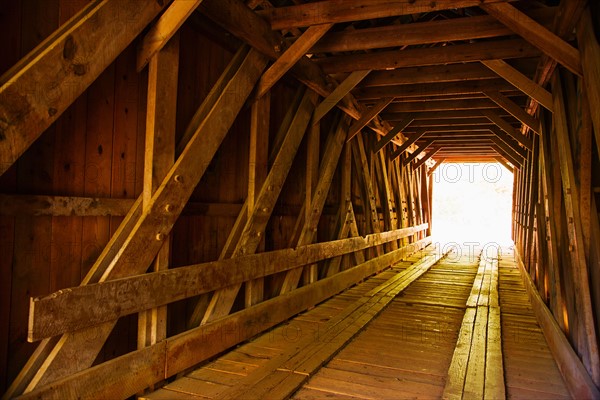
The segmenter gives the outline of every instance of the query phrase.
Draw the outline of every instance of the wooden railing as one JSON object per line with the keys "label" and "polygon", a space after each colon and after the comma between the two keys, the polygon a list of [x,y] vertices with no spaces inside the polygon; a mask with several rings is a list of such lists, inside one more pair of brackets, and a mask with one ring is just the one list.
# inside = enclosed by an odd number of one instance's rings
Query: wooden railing
{"label": "wooden railing", "polygon": [[[116,320],[120,317],[220,289],[227,286],[274,274],[407,238],[426,230],[429,224],[422,224],[417,226],[352,238],[302,246],[295,249],[286,249],[193,265],[61,290],[48,296],[31,300],[29,335],[31,341],[52,337]],[[128,397],[154,384],[189,368],[319,303],[375,273],[422,249],[431,242],[428,237],[312,283],[154,344],[69,376],[25,394],[23,397],[63,398],[75,392],[80,398],[95,397]]]}

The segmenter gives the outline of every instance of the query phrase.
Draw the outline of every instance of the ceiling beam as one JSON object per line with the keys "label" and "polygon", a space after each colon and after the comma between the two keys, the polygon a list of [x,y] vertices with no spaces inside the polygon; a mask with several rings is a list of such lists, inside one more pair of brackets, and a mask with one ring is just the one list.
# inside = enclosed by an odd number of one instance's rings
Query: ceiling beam
{"label": "ceiling beam", "polygon": [[499,91],[485,91],[484,94],[510,114],[537,134],[541,134],[540,123],[537,119],[530,115],[523,109],[506,97],[502,95]]}
{"label": "ceiling beam", "polygon": [[[421,153],[435,142],[434,140],[429,140],[423,144],[416,149],[411,155],[402,161],[402,164],[405,166],[409,164],[418,157]],[[397,156],[401,154],[401,153],[397,152],[399,153],[394,152],[390,157],[391,160],[395,159]]]}
{"label": "ceiling beam", "polygon": [[270,67],[265,72],[259,81],[256,91],[257,99],[265,95],[286,72],[290,70],[301,58],[305,56],[310,47],[316,43],[334,24],[324,24],[309,27]]}
{"label": "ceiling beam", "polygon": [[317,107],[313,116],[313,124],[315,124],[321,120],[331,109],[337,105],[339,101],[343,99],[354,87],[370,73],[370,70],[366,70],[362,71],[357,71],[353,72],[331,92],[331,94],[324,99]]}
{"label": "ceiling beam", "polygon": [[490,100],[481,98],[483,99],[469,99],[443,100],[419,101],[416,98],[415,101],[397,102],[390,104],[386,110],[389,113],[427,112],[467,110],[473,110],[491,108],[497,108],[496,104]]}
{"label": "ceiling beam", "polygon": [[472,63],[440,65],[432,65],[420,67],[410,67],[387,70],[374,71],[370,76],[361,83],[361,87],[366,87],[396,85],[426,83],[434,83],[469,80],[497,78],[497,74],[477,61]]}
{"label": "ceiling beam", "polygon": [[[470,118],[476,118],[481,117],[480,110],[475,109],[471,110],[444,111],[418,112],[411,113],[415,120],[449,119]],[[386,109],[386,112],[380,115],[387,121],[396,121],[404,119],[407,113],[389,112],[391,106]],[[511,116],[502,109],[495,107],[488,108],[499,112],[504,116]]]}
{"label": "ceiling beam", "polygon": [[[514,32],[493,17],[488,15],[479,16],[393,25],[328,33],[311,49],[311,53],[329,53],[353,51],[438,43],[496,37],[501,36],[509,36]],[[557,7],[548,7],[533,10],[530,15],[545,26],[551,25]]]}
{"label": "ceiling beam", "polygon": [[390,159],[394,159],[405,151],[418,140],[428,131],[425,130],[419,130],[414,134],[407,138],[407,140],[391,154]]}
{"label": "ceiling beam", "polygon": [[442,158],[438,158],[437,162],[427,171],[427,175],[428,177],[432,175],[434,172],[446,159],[445,157],[440,157]]}
{"label": "ceiling beam", "polygon": [[412,169],[415,170],[422,166],[424,163],[432,157],[439,152],[440,152],[441,148],[435,148],[430,151],[429,151],[419,160],[414,164],[412,165]]}
{"label": "ceiling beam", "polygon": [[552,98],[551,93],[510,65],[503,60],[482,60],[481,63],[507,81],[550,111],[553,111]]}
{"label": "ceiling beam", "polygon": [[504,139],[497,136],[491,138],[492,141],[497,145],[502,148],[506,148],[504,147],[510,148],[513,152],[517,154],[524,159],[527,157],[527,151],[519,146],[518,145],[514,140],[512,141],[508,141]]}
{"label": "ceiling beam", "polygon": [[363,128],[391,103],[395,99],[392,97],[382,99],[376,104],[372,107],[364,112],[359,120],[353,123],[350,128],[347,135],[347,141],[350,141],[353,137],[357,135],[359,131]]}
{"label": "ceiling beam", "polygon": [[317,2],[281,7],[260,11],[260,15],[269,22],[273,30],[278,30],[303,27],[327,23],[338,23],[372,19],[437,11],[449,9],[478,6],[484,3],[493,3],[507,0],[439,0],[435,2],[420,0],[398,0],[394,1],[384,0],[328,0]]}
{"label": "ceiling beam", "polygon": [[478,118],[466,118],[444,119],[415,120],[409,126],[418,128],[427,127],[444,126],[442,127],[463,126],[469,126],[469,125],[481,127],[487,125],[492,125],[493,123],[483,116]]}
{"label": "ceiling beam", "polygon": [[510,172],[512,173],[514,171],[514,167],[504,158],[502,156],[498,156],[493,158],[497,159],[496,160]]}
{"label": "ceiling beam", "polygon": [[364,69],[383,70],[391,68],[398,68],[451,63],[470,62],[491,59],[504,59],[530,57],[538,56],[541,52],[534,46],[522,39],[512,39],[506,40],[490,41],[431,48],[415,48],[398,51],[390,51],[362,54],[345,55],[323,58],[315,60],[322,68],[325,73],[338,73]]}
{"label": "ceiling beam", "polygon": [[531,150],[533,145],[531,139],[522,134],[516,129],[501,117],[496,112],[489,110],[481,110],[482,114],[486,117],[501,129],[527,148],[527,149]]}
{"label": "ceiling beam", "polygon": [[[409,115],[405,115],[403,119],[395,125],[393,129],[389,131],[386,135],[377,142],[373,150],[373,153],[377,153],[382,149],[390,142],[403,130],[412,122],[414,118],[412,114],[407,114]],[[406,142],[401,145],[404,146]]]}
{"label": "ceiling beam", "polygon": [[582,77],[582,69],[579,51],[548,29],[541,25],[513,6],[507,3],[498,3],[496,4],[483,4],[479,6],[489,14],[496,18],[519,35],[575,74]]}
{"label": "ceiling beam", "polygon": [[484,91],[513,91],[517,89],[503,79],[496,78],[490,79],[456,82],[418,84],[398,85],[363,88],[355,89],[353,93],[358,100],[370,100],[393,96],[398,98],[436,95],[469,94],[475,93],[480,94]]}

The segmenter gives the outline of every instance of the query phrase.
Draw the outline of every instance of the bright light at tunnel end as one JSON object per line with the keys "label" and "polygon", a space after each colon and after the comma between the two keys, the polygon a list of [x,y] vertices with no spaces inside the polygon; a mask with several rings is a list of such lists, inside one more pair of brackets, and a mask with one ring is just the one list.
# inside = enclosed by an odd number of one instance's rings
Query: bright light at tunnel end
{"label": "bright light at tunnel end", "polygon": [[513,188],[513,174],[499,163],[474,163],[442,163],[434,172],[432,176],[433,190],[432,219],[432,234],[434,241],[441,243],[455,243],[461,246],[475,246],[482,248],[493,243],[502,246],[511,245],[512,194]]}

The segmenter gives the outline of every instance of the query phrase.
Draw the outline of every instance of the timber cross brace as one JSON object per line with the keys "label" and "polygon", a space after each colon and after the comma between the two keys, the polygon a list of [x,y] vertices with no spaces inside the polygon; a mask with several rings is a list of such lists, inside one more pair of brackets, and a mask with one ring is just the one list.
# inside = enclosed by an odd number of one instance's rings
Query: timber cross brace
{"label": "timber cross brace", "polygon": [[[358,386],[369,380],[336,358],[365,328],[417,285],[434,281],[453,252],[432,250],[434,173],[443,163],[497,163],[513,174],[512,234],[514,249],[476,263],[459,258],[466,272],[453,277],[467,298],[450,308],[461,310],[443,382],[426,394],[445,398],[527,396],[539,389],[545,394],[599,398],[600,260],[600,54],[597,4],[583,0],[540,1],[488,0],[48,0],[0,1],[0,253],[0,388],[4,398],[125,398],[138,395],[151,399],[243,396],[287,398],[297,392],[310,398],[321,381],[323,392],[354,396],[332,382],[354,376]],[[512,381],[513,366],[496,375],[511,346],[497,346],[512,312],[503,313],[515,299],[502,283],[515,284],[549,352],[560,385],[523,391]],[[256,362],[214,357],[253,339],[303,323],[303,313],[330,299],[345,306],[322,320],[321,331]],[[208,362],[252,366],[253,371],[228,371],[238,379],[224,382],[203,375]],[[210,395],[206,386],[192,390],[202,379],[222,387]],[[367,396],[387,397],[386,389]]]}

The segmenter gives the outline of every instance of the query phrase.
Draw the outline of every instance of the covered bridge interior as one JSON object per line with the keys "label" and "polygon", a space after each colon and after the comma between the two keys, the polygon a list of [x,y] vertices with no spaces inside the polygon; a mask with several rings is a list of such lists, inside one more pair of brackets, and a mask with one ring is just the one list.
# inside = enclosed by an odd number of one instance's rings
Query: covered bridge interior
{"label": "covered bridge interior", "polygon": [[[581,0],[395,0],[0,0],[0,391],[4,398],[100,398],[195,399],[218,398],[600,398],[599,322],[600,314],[600,60],[598,3]],[[460,162],[497,163],[514,175],[512,202],[512,245],[438,244],[432,212],[435,170],[441,165]]]}

